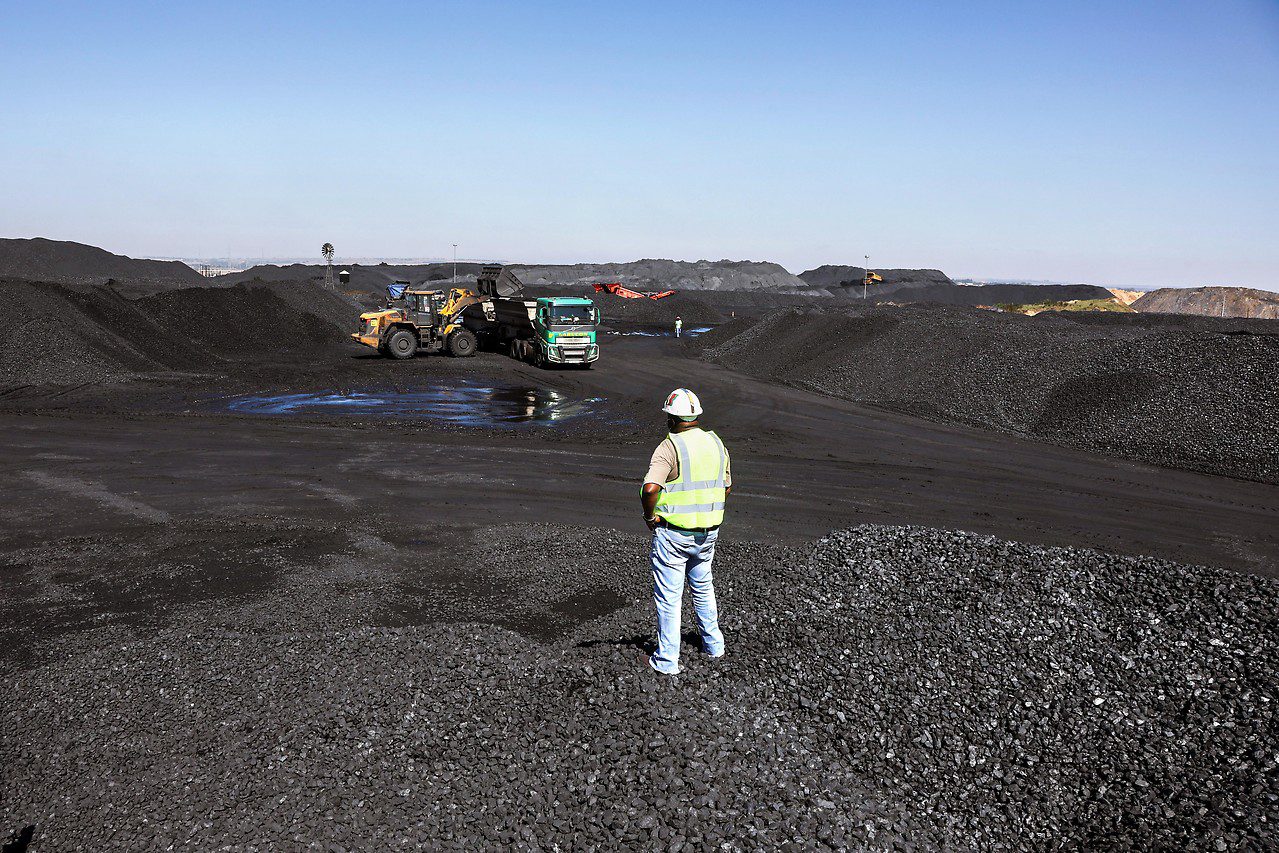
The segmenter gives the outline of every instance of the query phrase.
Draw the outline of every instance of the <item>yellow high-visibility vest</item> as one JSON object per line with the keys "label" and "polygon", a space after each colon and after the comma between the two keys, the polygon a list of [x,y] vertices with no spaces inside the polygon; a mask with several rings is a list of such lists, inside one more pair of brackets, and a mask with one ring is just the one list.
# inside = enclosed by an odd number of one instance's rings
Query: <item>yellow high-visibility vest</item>
{"label": "yellow high-visibility vest", "polygon": [[727,464],[727,454],[722,442],[714,432],[695,428],[668,435],[676,450],[679,463],[679,473],[676,479],[664,484],[656,505],[655,514],[672,525],[683,528],[706,528],[718,526],[723,522],[726,491],[725,477]]}

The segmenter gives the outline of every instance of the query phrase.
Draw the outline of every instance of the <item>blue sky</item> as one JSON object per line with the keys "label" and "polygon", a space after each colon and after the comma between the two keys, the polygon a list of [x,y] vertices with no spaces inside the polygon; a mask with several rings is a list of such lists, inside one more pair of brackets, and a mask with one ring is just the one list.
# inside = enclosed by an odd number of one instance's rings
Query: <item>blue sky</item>
{"label": "blue sky", "polygon": [[311,256],[328,239],[346,256],[448,256],[455,241],[464,257],[560,262],[648,257],[769,259],[797,271],[823,263],[855,263],[868,253],[876,266],[939,267],[950,274],[1086,281],[1117,286],[1229,284],[1279,289],[1279,2],[985,3],[565,3],[16,3],[0,0],[1,235],[70,238],[134,256]]}

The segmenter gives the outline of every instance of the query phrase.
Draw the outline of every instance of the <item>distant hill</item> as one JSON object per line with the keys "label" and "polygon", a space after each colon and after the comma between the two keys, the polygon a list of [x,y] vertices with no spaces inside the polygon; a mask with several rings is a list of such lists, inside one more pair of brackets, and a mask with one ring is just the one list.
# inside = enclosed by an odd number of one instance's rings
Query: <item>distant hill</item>
{"label": "distant hill", "polygon": [[954,285],[934,285],[900,288],[889,294],[883,296],[881,300],[899,303],[913,303],[926,302],[959,306],[1014,304],[1033,304],[1051,302],[1066,302],[1074,300],[1110,300],[1113,296],[1106,288],[1090,285],[1037,285],[1015,284],[989,284],[972,286]]}
{"label": "distant hill", "polygon": [[804,281],[775,263],[750,261],[677,261],[661,259],[644,259],[622,263],[555,265],[513,265],[513,269],[525,284],[540,286],[588,286],[595,282],[618,282],[635,289],[717,290],[785,292],[805,292],[809,289]]}
{"label": "distant hill", "polygon": [[74,242],[38,238],[22,239],[0,238],[0,276],[37,281],[77,284],[105,284],[110,278],[117,281],[163,285],[198,285],[207,281],[197,271],[178,261],[163,261],[136,259],[114,254],[100,248]]}
{"label": "distant hill", "polygon": [[1266,319],[1279,319],[1279,293],[1236,287],[1203,287],[1194,289],[1166,288],[1150,291],[1131,305],[1136,311],[1144,313],[1162,313]]}
{"label": "distant hill", "polygon": [[[690,262],[646,259],[633,262],[559,265],[509,265],[528,287],[576,288],[586,289],[596,282],[619,282],[636,289],[764,291],[775,293],[805,293],[810,291],[805,282],[775,263],[746,261]],[[437,285],[445,288],[452,279],[453,263],[444,262],[412,265],[335,265],[335,271],[350,271],[349,290],[380,297],[386,284],[403,279],[414,285]],[[239,272],[217,277],[217,283],[239,283],[260,279],[264,281],[305,280],[323,278],[323,265],[294,264],[285,266],[261,265]],[[457,263],[458,282],[470,283],[483,265],[476,263]]]}
{"label": "distant hill", "polygon": [[[883,278],[883,282],[875,286],[875,292],[883,296],[907,287],[940,286],[955,286],[954,282],[943,272],[933,269],[884,269],[875,271]],[[801,273],[797,276],[811,287],[837,292],[842,289],[856,287],[859,293],[866,272],[865,268],[855,266],[833,265],[824,265]]]}
{"label": "distant hill", "polygon": [[[916,303],[925,302],[961,306],[995,305],[1009,303],[1018,304],[1106,299],[1112,296],[1106,289],[1090,285],[1010,284],[959,285],[938,269],[884,269],[875,271],[883,278],[883,282],[867,288],[867,300],[873,302]],[[866,269],[855,266],[826,265],[799,274],[811,287],[845,297],[860,298]]]}

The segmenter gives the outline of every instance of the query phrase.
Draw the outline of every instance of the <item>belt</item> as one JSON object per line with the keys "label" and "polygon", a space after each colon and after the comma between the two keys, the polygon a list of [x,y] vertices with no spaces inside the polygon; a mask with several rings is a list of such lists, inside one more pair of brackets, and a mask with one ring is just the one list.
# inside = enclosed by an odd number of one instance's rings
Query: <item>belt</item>
{"label": "belt", "polygon": [[663,519],[659,519],[658,526],[664,527],[681,532],[690,533],[707,533],[719,529],[720,525],[715,525],[710,527],[692,528],[681,527],[670,523]]}

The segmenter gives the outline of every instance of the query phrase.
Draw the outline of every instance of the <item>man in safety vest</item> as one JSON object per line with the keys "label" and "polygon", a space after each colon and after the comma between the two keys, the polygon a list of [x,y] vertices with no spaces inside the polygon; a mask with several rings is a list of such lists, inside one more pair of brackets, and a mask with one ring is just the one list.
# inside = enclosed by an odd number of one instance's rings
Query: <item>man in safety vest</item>
{"label": "man in safety vest", "polygon": [[681,317],[677,316],[675,319],[674,328],[676,338],[677,337],[681,337],[683,322]]}
{"label": "man in safety vest", "polygon": [[704,652],[712,658],[722,657],[725,651],[712,581],[714,550],[727,496],[731,491],[731,472],[728,452],[716,433],[701,429],[698,420],[703,410],[696,394],[681,387],[667,396],[663,410],[667,415],[669,434],[654,451],[642,490],[641,498],[645,521],[653,532],[651,559],[654,583],[654,598],[658,616],[658,651],[642,659],[656,671],[666,674],[679,674],[681,606],[684,583],[687,575]]}

